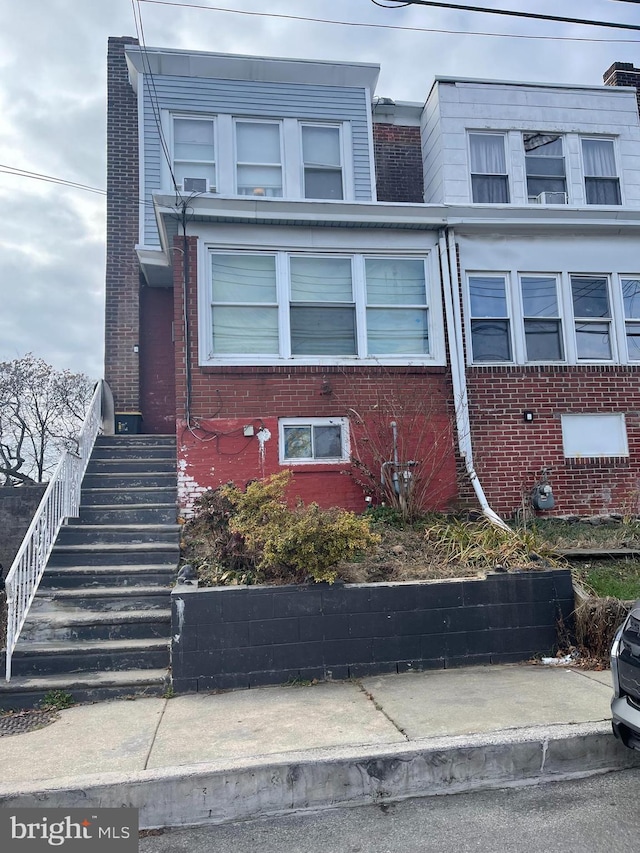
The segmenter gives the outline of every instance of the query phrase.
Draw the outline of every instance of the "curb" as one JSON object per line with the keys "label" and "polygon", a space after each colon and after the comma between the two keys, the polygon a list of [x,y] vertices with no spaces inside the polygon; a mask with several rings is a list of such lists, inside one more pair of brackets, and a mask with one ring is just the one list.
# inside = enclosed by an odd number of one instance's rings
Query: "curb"
{"label": "curb", "polygon": [[409,798],[565,780],[640,766],[640,754],[624,748],[613,736],[609,722],[509,730],[487,735],[434,738],[397,745],[314,750],[247,759],[143,771],[127,774],[113,773],[53,780],[10,791],[0,785],[0,807],[126,807],[138,808],[140,829],[223,823],[301,811],[387,802]]}

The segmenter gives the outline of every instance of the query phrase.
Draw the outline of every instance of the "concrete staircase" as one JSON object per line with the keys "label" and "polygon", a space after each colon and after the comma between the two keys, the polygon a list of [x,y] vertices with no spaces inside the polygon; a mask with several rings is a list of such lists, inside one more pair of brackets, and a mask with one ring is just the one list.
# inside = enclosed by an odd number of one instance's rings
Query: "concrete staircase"
{"label": "concrete staircase", "polygon": [[13,656],[11,682],[0,681],[0,709],[24,708],[36,706],[49,691],[67,692],[78,702],[138,694],[161,695],[168,685],[170,630],[170,593],[179,561],[179,529],[176,518],[176,471],[175,438],[171,436],[117,436],[98,438],[83,481],[80,515],[61,529]]}

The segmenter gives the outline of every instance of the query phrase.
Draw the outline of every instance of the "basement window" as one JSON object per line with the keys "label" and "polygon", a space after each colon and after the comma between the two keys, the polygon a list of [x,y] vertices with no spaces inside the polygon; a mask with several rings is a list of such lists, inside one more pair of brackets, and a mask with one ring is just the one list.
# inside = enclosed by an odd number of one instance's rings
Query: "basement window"
{"label": "basement window", "polygon": [[344,418],[303,418],[299,419],[281,419],[279,424],[280,463],[327,463],[348,461],[349,454],[348,420]]}
{"label": "basement window", "polygon": [[566,414],[561,416],[564,457],[572,459],[602,457],[625,457],[629,455],[625,414]]}

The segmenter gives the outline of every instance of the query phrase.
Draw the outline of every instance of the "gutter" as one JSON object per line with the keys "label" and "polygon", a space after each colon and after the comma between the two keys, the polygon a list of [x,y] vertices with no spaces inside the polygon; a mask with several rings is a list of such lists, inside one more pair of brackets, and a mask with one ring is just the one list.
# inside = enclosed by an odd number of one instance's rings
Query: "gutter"
{"label": "gutter", "polygon": [[445,228],[439,232],[439,250],[442,274],[448,340],[450,357],[459,452],[464,462],[467,474],[481,507],[483,515],[494,525],[510,533],[511,529],[490,506],[474,467],[464,354],[457,257],[453,229]]}

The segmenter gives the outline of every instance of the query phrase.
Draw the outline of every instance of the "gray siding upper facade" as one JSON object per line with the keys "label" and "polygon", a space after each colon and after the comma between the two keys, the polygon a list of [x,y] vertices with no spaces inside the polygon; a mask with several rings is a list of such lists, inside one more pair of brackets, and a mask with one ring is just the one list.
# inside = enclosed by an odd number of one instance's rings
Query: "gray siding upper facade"
{"label": "gray siding upper facade", "polygon": [[[341,127],[344,158],[345,197],[357,201],[375,201],[370,112],[371,92],[367,85],[351,86],[281,80],[226,79],[153,73],[152,80],[141,65],[136,81],[140,105],[142,184],[141,191],[145,204],[141,244],[149,248],[159,247],[157,225],[151,199],[155,192],[172,192],[171,178],[163,149],[159,126],[171,152],[171,116],[251,118],[335,123]],[[235,170],[233,151],[221,144],[216,154],[217,170]],[[286,175],[288,151],[285,139],[283,167]]]}

